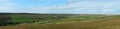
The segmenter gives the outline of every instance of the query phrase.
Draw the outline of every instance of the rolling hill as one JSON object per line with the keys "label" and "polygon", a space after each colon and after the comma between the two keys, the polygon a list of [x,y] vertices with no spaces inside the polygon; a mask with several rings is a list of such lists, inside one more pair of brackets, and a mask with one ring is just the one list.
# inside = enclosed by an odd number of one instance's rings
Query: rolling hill
{"label": "rolling hill", "polygon": [[44,14],[30,13],[0,13],[0,25],[7,25],[11,24],[9,25],[14,24],[26,23],[30,23],[41,22],[42,24],[46,23],[50,23],[61,22],[74,21],[78,21],[90,19],[95,19],[104,17],[106,15],[94,15],[90,14],[92,15],[84,14]]}
{"label": "rolling hill", "polygon": [[0,13],[0,29],[119,29],[120,25],[119,26],[120,22],[120,17],[119,19],[120,15],[113,15],[99,14],[43,14],[29,13]]}

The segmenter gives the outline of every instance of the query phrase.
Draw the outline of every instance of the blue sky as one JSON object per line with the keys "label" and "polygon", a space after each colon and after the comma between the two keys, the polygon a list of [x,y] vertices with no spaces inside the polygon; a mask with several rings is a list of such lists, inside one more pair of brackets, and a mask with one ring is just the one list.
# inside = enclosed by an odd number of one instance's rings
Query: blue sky
{"label": "blue sky", "polygon": [[120,14],[120,0],[0,0],[0,12],[6,12],[11,13],[9,12],[14,13],[53,13],[62,14],[60,13],[68,14],[66,13],[71,14]]}

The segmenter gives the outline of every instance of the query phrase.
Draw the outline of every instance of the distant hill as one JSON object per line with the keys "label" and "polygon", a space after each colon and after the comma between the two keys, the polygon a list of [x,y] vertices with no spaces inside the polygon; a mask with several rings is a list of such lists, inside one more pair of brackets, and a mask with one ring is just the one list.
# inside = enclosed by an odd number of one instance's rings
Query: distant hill
{"label": "distant hill", "polygon": [[41,22],[47,21],[50,22],[58,22],[62,20],[67,21],[78,21],[90,19],[95,19],[102,18],[107,15],[99,14],[45,14],[31,13],[0,13],[0,25],[5,25],[14,24],[27,23]]}
{"label": "distant hill", "polygon": [[[73,15],[73,14],[43,14],[31,13],[0,13],[0,25],[4,25],[13,24],[26,23],[41,22],[39,21],[43,21],[52,20],[58,19],[57,20],[68,18],[68,17]],[[74,14],[74,16],[75,15],[77,14]]]}

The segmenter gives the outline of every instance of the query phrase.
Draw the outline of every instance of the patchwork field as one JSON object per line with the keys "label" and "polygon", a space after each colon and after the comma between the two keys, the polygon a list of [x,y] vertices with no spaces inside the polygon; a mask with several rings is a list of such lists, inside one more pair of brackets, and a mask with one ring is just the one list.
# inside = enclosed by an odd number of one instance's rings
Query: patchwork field
{"label": "patchwork field", "polygon": [[[2,16],[4,15],[1,16],[0,21],[0,23],[1,21],[0,26],[1,24],[0,29],[120,29],[120,15],[110,15],[96,14],[31,14],[21,13],[17,14],[13,13],[11,14],[7,15],[9,14]],[[4,18],[8,18],[9,19],[4,19]]]}

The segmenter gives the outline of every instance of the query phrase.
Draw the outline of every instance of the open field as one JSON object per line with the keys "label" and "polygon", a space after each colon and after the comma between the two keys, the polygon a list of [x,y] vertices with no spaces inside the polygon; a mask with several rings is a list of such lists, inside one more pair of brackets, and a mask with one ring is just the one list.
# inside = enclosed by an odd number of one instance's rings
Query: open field
{"label": "open field", "polygon": [[120,23],[119,19],[111,19],[109,20],[105,20],[95,21],[97,20],[91,21],[84,21],[76,22],[72,23],[74,22],[70,23],[66,23],[56,24],[26,24],[13,26],[4,26],[6,27],[3,26],[2,28],[2,25],[0,29],[120,29],[119,26],[120,28]]}
{"label": "open field", "polygon": [[[49,14],[44,15],[46,14],[42,15],[39,14],[38,16],[38,14],[34,15],[36,14],[29,15],[31,14],[23,14],[25,15],[21,14],[13,14],[15,15],[11,14],[13,15],[8,15],[10,16],[10,20],[8,19],[9,20],[0,21],[5,23],[1,24],[3,23],[1,23],[0,29],[120,29],[120,15],[90,15],[92,14],[88,15],[89,14],[85,15],[81,15],[77,14],[78,15],[72,15],[74,14],[70,15],[66,14],[67,15],[63,14],[65,15],[61,14],[57,15],[59,14],[55,15],[56,14],[49,15],[51,14],[47,15]],[[8,24],[4,26],[3,24]],[[11,23],[6,23],[9,22]]]}

